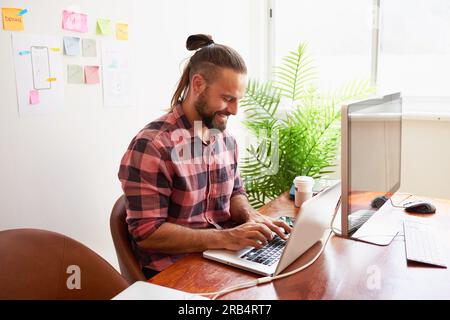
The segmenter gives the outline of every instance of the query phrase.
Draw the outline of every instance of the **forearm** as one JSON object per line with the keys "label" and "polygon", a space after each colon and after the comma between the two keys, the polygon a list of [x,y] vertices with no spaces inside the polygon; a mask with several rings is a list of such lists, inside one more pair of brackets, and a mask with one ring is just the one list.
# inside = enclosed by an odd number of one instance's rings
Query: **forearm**
{"label": "forearm", "polygon": [[241,224],[249,221],[250,215],[254,210],[249,203],[247,197],[243,195],[239,194],[234,196],[230,199],[230,209],[231,219],[238,224]]}
{"label": "forearm", "polygon": [[219,249],[223,247],[223,231],[214,229],[193,229],[171,223],[164,223],[153,233],[146,239],[137,243],[141,248],[152,249],[162,253],[173,254],[200,252],[210,249]]}

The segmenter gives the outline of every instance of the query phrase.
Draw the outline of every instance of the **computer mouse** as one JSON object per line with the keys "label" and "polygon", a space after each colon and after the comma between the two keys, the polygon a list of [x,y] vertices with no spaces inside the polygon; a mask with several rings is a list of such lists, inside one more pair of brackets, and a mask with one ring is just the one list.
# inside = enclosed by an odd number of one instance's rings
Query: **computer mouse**
{"label": "computer mouse", "polygon": [[415,213],[434,213],[436,212],[436,208],[431,202],[425,201],[415,201],[408,203],[404,204],[404,209],[406,212]]}
{"label": "computer mouse", "polygon": [[377,209],[381,208],[388,199],[386,196],[377,196],[379,197],[374,198],[371,203],[372,208],[376,208]]}

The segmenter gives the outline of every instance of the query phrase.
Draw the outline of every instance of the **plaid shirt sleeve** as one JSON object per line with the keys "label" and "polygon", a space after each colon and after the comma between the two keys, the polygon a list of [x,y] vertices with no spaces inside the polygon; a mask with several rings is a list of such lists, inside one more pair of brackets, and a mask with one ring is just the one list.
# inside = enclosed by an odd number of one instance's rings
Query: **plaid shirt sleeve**
{"label": "plaid shirt sleeve", "polygon": [[130,234],[136,242],[142,241],[151,235],[162,224],[166,221],[168,214],[169,199],[171,194],[171,174],[164,154],[164,148],[156,146],[154,142],[144,138],[136,138],[130,145],[121,162],[119,176],[126,199],[127,203],[127,220]]}

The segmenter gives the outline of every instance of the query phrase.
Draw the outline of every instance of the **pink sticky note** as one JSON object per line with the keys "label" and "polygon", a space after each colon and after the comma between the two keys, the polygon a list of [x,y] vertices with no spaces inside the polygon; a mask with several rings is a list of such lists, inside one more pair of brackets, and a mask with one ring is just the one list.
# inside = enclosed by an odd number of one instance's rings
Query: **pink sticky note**
{"label": "pink sticky note", "polygon": [[35,105],[40,103],[39,92],[38,90],[30,90],[29,95],[29,101],[30,105]]}
{"label": "pink sticky note", "polygon": [[88,84],[94,84],[99,83],[99,66],[85,66],[85,82]]}
{"label": "pink sticky note", "polygon": [[64,10],[63,13],[62,27],[66,30],[84,33],[88,32],[88,23],[87,21],[88,19],[86,14],[72,12],[70,11]]}

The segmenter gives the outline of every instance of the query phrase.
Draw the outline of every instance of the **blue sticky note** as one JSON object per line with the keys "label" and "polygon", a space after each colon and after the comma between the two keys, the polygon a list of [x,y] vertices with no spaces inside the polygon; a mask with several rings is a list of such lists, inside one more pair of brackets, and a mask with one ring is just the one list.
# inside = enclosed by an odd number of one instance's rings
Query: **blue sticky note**
{"label": "blue sticky note", "polygon": [[23,10],[18,13],[18,16],[21,16],[28,12],[28,10],[26,9]]}
{"label": "blue sticky note", "polygon": [[26,50],[22,50],[24,51],[20,51],[19,54],[19,55],[24,56],[25,55],[29,55],[30,53],[30,51]]}
{"label": "blue sticky note", "polygon": [[64,37],[64,47],[65,55],[72,56],[79,56],[80,54],[80,38],[76,37]]}

